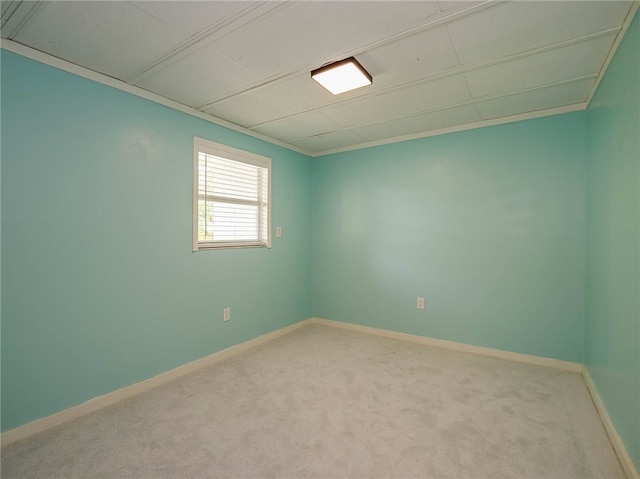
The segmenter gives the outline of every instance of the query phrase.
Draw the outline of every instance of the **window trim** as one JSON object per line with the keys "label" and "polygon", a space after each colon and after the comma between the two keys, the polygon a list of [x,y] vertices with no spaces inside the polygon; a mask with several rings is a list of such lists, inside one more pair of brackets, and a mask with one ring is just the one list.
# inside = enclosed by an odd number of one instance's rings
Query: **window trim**
{"label": "window trim", "polygon": [[[193,182],[192,216],[193,225],[192,230],[193,252],[229,248],[271,248],[271,229],[272,181],[271,158],[266,157],[194,136],[193,151]],[[198,179],[199,175],[199,152],[203,152],[230,160],[267,168],[268,172],[267,219],[266,244],[254,241],[210,242],[201,243],[198,238],[198,213],[199,191]]]}

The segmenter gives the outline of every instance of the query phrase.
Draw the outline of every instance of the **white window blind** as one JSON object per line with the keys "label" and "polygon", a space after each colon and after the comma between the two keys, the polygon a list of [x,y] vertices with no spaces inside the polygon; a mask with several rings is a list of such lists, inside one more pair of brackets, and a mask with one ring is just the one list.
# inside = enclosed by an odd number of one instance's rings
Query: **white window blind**
{"label": "white window blind", "polygon": [[232,247],[250,247],[255,246],[270,247],[270,175],[271,159],[194,137],[194,251],[211,248]]}

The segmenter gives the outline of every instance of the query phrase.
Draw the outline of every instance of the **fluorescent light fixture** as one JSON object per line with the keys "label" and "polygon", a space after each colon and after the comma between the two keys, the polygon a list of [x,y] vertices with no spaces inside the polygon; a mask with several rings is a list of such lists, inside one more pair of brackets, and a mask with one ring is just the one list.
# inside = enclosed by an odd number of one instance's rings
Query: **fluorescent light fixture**
{"label": "fluorescent light fixture", "polygon": [[311,77],[330,92],[335,95],[348,91],[372,84],[372,76],[359,64],[355,58],[351,57],[346,59],[326,65],[311,72]]}

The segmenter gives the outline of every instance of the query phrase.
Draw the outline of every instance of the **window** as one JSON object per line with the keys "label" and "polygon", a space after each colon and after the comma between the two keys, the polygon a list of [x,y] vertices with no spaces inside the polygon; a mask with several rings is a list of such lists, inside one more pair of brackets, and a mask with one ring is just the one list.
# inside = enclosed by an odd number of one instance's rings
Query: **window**
{"label": "window", "polygon": [[195,137],[194,142],[194,161],[193,250],[236,247],[271,247],[270,226],[270,189],[271,159]]}

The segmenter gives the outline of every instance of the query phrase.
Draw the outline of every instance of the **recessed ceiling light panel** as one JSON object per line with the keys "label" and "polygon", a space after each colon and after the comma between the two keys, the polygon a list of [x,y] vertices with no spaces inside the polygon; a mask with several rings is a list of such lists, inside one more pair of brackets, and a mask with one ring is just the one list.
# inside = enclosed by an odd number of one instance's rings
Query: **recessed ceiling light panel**
{"label": "recessed ceiling light panel", "polygon": [[350,58],[326,65],[311,72],[311,77],[334,95],[349,91],[372,84],[372,76],[359,64],[355,58],[351,57]]}

